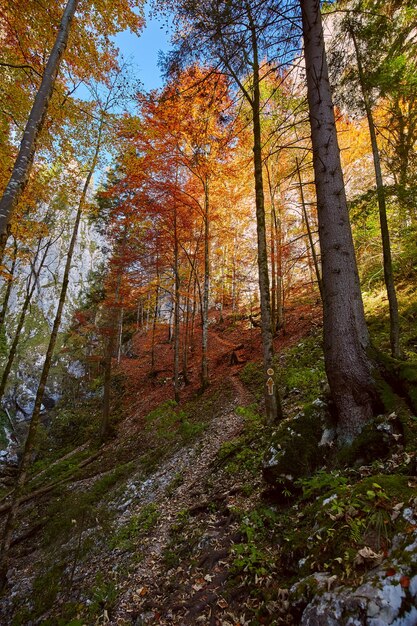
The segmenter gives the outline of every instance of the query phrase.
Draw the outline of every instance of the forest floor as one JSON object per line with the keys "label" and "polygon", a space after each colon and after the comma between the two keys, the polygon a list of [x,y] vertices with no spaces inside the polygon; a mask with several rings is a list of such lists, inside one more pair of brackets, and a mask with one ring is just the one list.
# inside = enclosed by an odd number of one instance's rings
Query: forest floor
{"label": "forest floor", "polygon": [[[318,458],[306,457],[312,433],[304,427],[317,431],[322,418],[324,373],[320,344],[320,318],[318,307],[309,303],[296,305],[288,311],[286,331],[276,338],[277,362],[285,419],[280,426],[266,426],[262,419],[262,374],[257,362],[260,358],[260,333],[245,320],[212,312],[209,339],[210,387],[200,394],[198,333],[189,356],[188,385],[182,385],[180,405],[173,402],[172,349],[165,326],[158,326],[155,337],[155,371],[150,373],[151,331],[134,334],[129,357],[123,357],[114,379],[114,436],[100,447],[78,432],[64,413],[55,417],[61,428],[52,432],[58,441],[34,465],[13,546],[8,590],[0,602],[0,622],[12,626],[43,624],[47,626],[117,625],[252,626],[300,623],[300,615],[318,584],[359,584],[375,562],[355,565],[359,549],[389,560],[387,577],[407,591],[415,568],[412,562],[402,567],[389,550],[400,529],[411,543],[415,537],[414,513],[398,518],[401,509],[413,511],[417,469],[417,447],[405,443],[405,434],[415,442],[417,427],[412,419],[400,430],[394,429],[388,447],[377,460],[361,451],[354,469],[346,459],[341,464],[330,447],[322,450]],[[288,445],[290,469],[302,481],[279,486],[278,492],[265,481],[266,457],[282,445]],[[90,434],[94,420],[94,397],[84,410],[85,432]],[[294,595],[296,581],[305,580],[314,572],[313,591],[299,593]],[[0,503],[0,513],[7,507],[7,493]],[[392,414],[385,419],[397,423]],[[63,454],[62,440],[68,442]]]}

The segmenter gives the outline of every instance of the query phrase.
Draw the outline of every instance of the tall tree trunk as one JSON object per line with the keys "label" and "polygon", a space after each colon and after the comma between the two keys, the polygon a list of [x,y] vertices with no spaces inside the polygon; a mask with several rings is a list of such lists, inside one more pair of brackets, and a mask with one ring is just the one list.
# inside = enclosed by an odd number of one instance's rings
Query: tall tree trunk
{"label": "tall tree trunk", "polygon": [[208,370],[208,326],[209,320],[208,318],[209,304],[210,270],[210,244],[209,239],[210,235],[209,228],[209,194],[208,177],[206,177],[204,185],[204,281],[202,307],[202,353],[201,376],[201,386],[202,390],[206,389],[209,385]]}
{"label": "tall tree trunk", "polygon": [[39,240],[38,249],[32,266],[32,270],[27,287],[26,294],[20,314],[12,343],[9,352],[7,360],[0,383],[0,402],[3,397],[7,383],[14,361],[16,354],[21,332],[25,321],[27,311],[29,307],[42,269],[46,260],[51,242],[50,240],[45,247],[41,260],[37,269],[35,268],[40,248],[40,242]]}
{"label": "tall tree trunk", "polygon": [[191,283],[193,275],[193,270],[192,270],[189,277],[187,289],[187,294],[185,298],[185,321],[183,337],[183,347],[182,368],[184,379],[185,384],[189,384],[188,375],[188,360],[190,326],[190,314],[191,300],[190,295]]}
{"label": "tall tree trunk", "polygon": [[278,210],[274,201],[273,208],[273,215],[275,231],[275,238],[276,252],[275,251],[276,264],[277,304],[276,302],[277,310],[277,319],[276,330],[283,329],[285,335],[284,297],[283,263],[282,247],[283,243],[282,226],[282,208],[283,203],[281,198]]}
{"label": "tall tree trunk", "polygon": [[370,344],[364,313],[348,211],[328,75],[319,0],[300,0],[302,19],[309,110],[317,200],[319,231],[322,259],[324,334],[324,349],[325,365],[332,396],[338,416],[338,431],[341,440],[351,441],[372,417],[377,400],[377,395],[370,362],[367,353]]}
{"label": "tall tree trunk", "polygon": [[159,259],[157,254],[156,263],[156,275],[155,298],[155,304],[153,314],[152,332],[151,349],[151,374],[153,375],[155,372],[155,347],[156,327],[158,316],[159,294]]}
{"label": "tall tree trunk", "polygon": [[120,364],[121,358],[122,347],[123,331],[123,325],[124,313],[123,308],[122,308],[119,313],[119,322],[118,327],[119,325],[118,342],[117,363]]}
{"label": "tall tree trunk", "polygon": [[26,186],[32,165],[36,148],[36,143],[43,126],[62,58],[66,48],[72,20],[76,11],[79,0],[68,0],[59,28],[55,42],[44,71],[40,87],[36,95],[24,132],[18,155],[15,162],[11,176],[0,201],[0,253],[5,247],[7,236],[7,226],[10,220],[13,210]]}
{"label": "tall tree trunk", "polygon": [[17,244],[17,240],[14,238],[12,258],[12,261],[10,269],[8,273],[6,290],[2,306],[0,313],[0,333],[4,323],[6,314],[11,293],[13,282],[15,269],[16,265],[18,248]]}
{"label": "tall tree trunk", "polygon": [[175,204],[174,209],[174,272],[175,282],[174,305],[174,393],[175,401],[179,402],[180,398],[179,389],[179,370],[180,348],[180,284],[179,261],[178,230],[177,232],[177,209]]}
{"label": "tall tree trunk", "polygon": [[90,168],[83,187],[74,223],[65,265],[59,300],[41,374],[35,400],[33,411],[17,477],[16,482],[0,548],[0,590],[4,588],[7,581],[8,557],[13,534],[20,503],[20,499],[26,483],[26,479],[31,459],[35,446],[40,420],[42,402],[56,344],[68,288],[70,272],[82,214],[86,203],[87,194],[94,171],[98,160],[104,123],[103,118],[99,128],[97,144]]}
{"label": "tall tree trunk", "polygon": [[201,291],[198,284],[198,280],[196,271],[194,272],[193,293],[192,307],[191,318],[191,335],[190,333],[191,344],[194,340],[195,321],[197,306],[197,291],[199,296],[200,301],[201,303]]}
{"label": "tall tree trunk", "polygon": [[275,250],[276,246],[276,242],[275,237],[276,233],[274,220],[273,208],[271,204],[270,225],[270,243],[271,265],[271,316],[272,332],[275,334],[277,327],[277,296],[276,273]]}
{"label": "tall tree trunk", "polygon": [[[109,315],[108,336],[105,344],[104,359],[103,399],[102,410],[102,415],[100,433],[100,442],[103,443],[109,435],[110,429],[111,403],[111,389],[112,361],[115,351],[118,322],[118,311],[117,306],[119,303],[119,298],[122,276],[122,271],[120,271],[117,276],[113,307],[110,308]],[[126,236],[126,229],[124,232],[124,244]]]}
{"label": "tall tree trunk", "polygon": [[397,359],[401,358],[399,317],[397,300],[392,262],[390,238],[387,216],[385,191],[383,181],[380,158],[371,104],[368,91],[366,85],[366,81],[360,51],[353,27],[349,27],[349,31],[355,50],[358,72],[359,81],[362,93],[362,97],[366,113],[371,143],[373,157],[378,203],[383,255],[383,263],[384,277],[389,306],[390,324],[390,343],[392,356]]}
{"label": "tall tree trunk", "polygon": [[11,232],[11,225],[9,222],[6,226],[6,230],[4,234],[0,232],[0,265],[2,265],[4,260],[5,251],[6,251],[7,242],[10,236]]}
{"label": "tall tree trunk", "polygon": [[298,158],[296,158],[296,162],[297,174],[299,183],[300,197],[302,207],[302,211],[304,220],[306,227],[309,244],[310,249],[313,261],[316,278],[320,294],[321,299],[323,300],[323,292],[322,281],[319,264],[316,252],[311,230],[305,201],[304,194],[303,186]]}
{"label": "tall tree trunk", "polygon": [[[263,357],[266,418],[269,424],[282,418],[282,411],[278,388],[276,382],[271,375],[274,365],[274,356],[269,284],[268,259],[266,239],[266,233],[263,180],[262,171],[262,152],[260,112],[260,83],[258,49],[256,28],[253,22],[249,5],[247,8],[250,25],[253,57],[253,97],[252,106],[254,170],[257,230],[258,268],[261,311],[261,326],[263,350]],[[267,384],[270,378],[274,384]]]}

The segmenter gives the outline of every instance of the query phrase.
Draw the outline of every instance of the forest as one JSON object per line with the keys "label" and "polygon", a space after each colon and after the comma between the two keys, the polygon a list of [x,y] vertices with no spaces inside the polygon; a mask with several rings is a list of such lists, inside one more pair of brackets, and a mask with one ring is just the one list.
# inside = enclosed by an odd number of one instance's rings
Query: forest
{"label": "forest", "polygon": [[[93,0],[0,0],[0,623],[9,626],[175,625],[180,626],[414,626],[417,622],[417,13],[414,0]],[[130,31],[139,42],[151,18],[170,36],[170,50],[158,53],[162,87],[147,89],[117,36]]]}

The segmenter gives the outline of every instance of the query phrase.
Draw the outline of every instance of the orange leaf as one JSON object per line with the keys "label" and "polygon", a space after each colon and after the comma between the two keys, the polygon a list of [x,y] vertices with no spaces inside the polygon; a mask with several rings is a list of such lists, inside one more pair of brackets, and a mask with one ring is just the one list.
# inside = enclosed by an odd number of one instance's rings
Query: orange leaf
{"label": "orange leaf", "polygon": [[404,575],[400,579],[400,583],[401,587],[406,589],[409,588],[410,584],[410,579],[409,577]]}

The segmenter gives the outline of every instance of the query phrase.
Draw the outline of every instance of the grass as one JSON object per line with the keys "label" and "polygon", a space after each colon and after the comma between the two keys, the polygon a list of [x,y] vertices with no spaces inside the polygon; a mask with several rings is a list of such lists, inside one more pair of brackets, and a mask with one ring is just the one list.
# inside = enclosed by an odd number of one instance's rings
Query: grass
{"label": "grass", "polygon": [[115,533],[110,537],[109,544],[111,548],[116,548],[122,551],[130,551],[134,549],[140,539],[144,537],[157,523],[161,514],[154,502],[144,506],[138,515],[132,515],[129,519],[127,523],[117,529]]}

